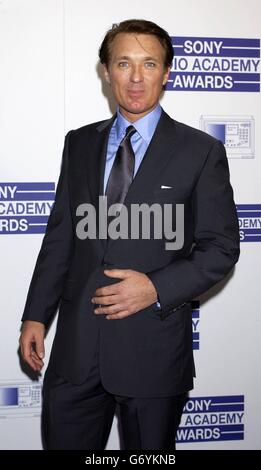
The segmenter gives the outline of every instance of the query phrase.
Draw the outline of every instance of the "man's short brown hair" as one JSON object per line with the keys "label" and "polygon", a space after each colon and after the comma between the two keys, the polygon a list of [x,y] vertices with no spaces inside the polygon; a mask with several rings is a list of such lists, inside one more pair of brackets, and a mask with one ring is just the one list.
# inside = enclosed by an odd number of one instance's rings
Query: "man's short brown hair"
{"label": "man's short brown hair", "polygon": [[152,35],[156,36],[159,41],[164,49],[165,53],[165,57],[164,64],[166,68],[172,65],[173,56],[174,56],[172,43],[169,34],[162,28],[155,23],[150,21],[139,19],[129,19],[121,22],[117,24],[113,24],[112,28],[108,30],[104,38],[99,50],[99,54],[100,62],[108,67],[109,65],[112,45],[115,38],[119,33],[131,33]]}

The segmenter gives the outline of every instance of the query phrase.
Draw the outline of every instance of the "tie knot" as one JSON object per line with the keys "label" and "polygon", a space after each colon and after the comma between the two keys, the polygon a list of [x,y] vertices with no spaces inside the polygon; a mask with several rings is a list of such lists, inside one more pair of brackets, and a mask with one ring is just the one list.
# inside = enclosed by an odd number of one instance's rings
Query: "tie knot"
{"label": "tie knot", "polygon": [[136,128],[135,130],[134,126],[131,125],[126,128],[126,132],[124,138],[124,140],[129,139],[130,139],[132,135],[136,132]]}

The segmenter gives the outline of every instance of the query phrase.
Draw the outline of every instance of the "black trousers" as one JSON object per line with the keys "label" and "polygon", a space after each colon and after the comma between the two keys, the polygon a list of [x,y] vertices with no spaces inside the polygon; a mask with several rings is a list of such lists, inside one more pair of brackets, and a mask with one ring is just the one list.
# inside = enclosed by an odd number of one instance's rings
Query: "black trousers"
{"label": "black trousers", "polygon": [[82,385],[73,385],[57,375],[49,366],[45,375],[43,389],[43,402],[42,425],[44,446],[45,450],[104,450],[109,436],[116,407],[118,404],[122,438],[123,442],[123,449],[130,450],[175,450],[175,436],[181,417],[187,394],[161,398],[139,398],[113,395],[104,389],[100,379],[98,357],[98,350],[95,355],[93,365],[87,380]]}

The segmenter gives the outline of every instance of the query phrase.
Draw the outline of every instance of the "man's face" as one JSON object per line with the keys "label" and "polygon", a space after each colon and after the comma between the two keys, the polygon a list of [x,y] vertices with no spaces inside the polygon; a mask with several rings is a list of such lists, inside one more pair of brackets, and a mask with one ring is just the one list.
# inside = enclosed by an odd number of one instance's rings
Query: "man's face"
{"label": "man's face", "polygon": [[106,81],[110,83],[113,95],[120,107],[121,113],[131,122],[133,122],[149,113],[157,105],[162,90],[162,86],[166,83],[170,69],[164,66],[165,51],[156,36],[152,35],[130,33],[119,33],[115,38],[112,45],[109,66],[104,68]]}

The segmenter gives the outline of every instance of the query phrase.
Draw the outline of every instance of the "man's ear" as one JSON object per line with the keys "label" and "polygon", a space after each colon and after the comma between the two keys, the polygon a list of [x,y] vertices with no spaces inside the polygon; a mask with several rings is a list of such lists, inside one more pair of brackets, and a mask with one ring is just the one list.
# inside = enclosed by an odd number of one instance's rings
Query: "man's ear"
{"label": "man's ear", "polygon": [[110,77],[109,72],[106,65],[104,63],[103,66],[103,71],[104,77],[107,83],[110,84]]}
{"label": "man's ear", "polygon": [[171,68],[169,65],[166,69],[166,72],[164,73],[163,80],[163,86],[165,86],[168,80],[169,75]]}

